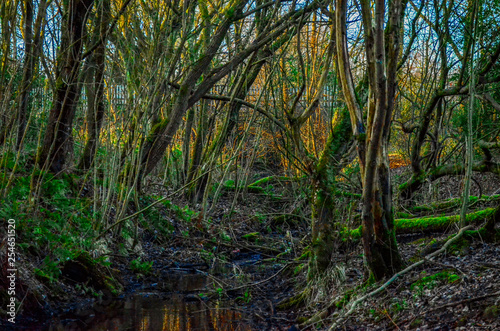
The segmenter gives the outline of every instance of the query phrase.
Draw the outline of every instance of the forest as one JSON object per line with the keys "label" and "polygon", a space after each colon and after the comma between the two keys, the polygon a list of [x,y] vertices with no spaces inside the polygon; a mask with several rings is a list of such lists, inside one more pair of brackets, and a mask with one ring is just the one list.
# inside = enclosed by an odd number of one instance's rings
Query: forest
{"label": "forest", "polygon": [[0,330],[500,330],[500,20],[500,0],[1,0],[0,9]]}

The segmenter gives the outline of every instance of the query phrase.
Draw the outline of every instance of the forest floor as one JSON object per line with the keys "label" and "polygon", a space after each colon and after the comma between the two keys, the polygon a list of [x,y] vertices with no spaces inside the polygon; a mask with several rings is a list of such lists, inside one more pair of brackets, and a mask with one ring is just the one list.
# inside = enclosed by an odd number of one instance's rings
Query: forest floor
{"label": "forest floor", "polygon": [[[193,214],[189,222],[181,220],[183,215],[192,213],[189,209],[176,210],[173,214],[171,208],[160,207],[152,217],[158,217],[170,222],[172,233],[168,236],[161,235],[154,227],[138,226],[137,241],[125,250],[119,239],[98,253],[108,257],[110,265],[98,272],[110,275],[122,285],[115,284],[115,288],[122,287],[118,300],[140,293],[165,297],[176,293],[184,302],[199,301],[213,309],[219,303],[239,313],[236,324],[226,325],[226,329],[255,330],[325,330],[344,314],[354,300],[379,287],[382,283],[367,283],[363,267],[361,242],[353,240],[342,243],[333,259],[331,271],[320,281],[306,282],[307,256],[302,255],[308,243],[308,221],[306,217],[281,218],[272,215],[284,214],[283,209],[291,210],[298,202],[294,200],[277,199],[274,195],[247,194],[244,199],[233,200],[233,194],[223,194],[211,212],[210,223],[200,214]],[[361,302],[352,314],[345,318],[337,330],[404,330],[409,329],[432,330],[500,330],[500,242],[490,243],[470,234],[451,246],[450,250],[395,280],[381,294]],[[33,293],[27,294],[23,309],[17,325],[18,329],[89,330],[103,308],[114,304],[113,294],[98,290],[98,281],[88,281],[96,272],[81,267],[84,262],[64,265],[61,280],[48,283],[40,279],[22,279],[22,286],[29,288]],[[450,227],[445,234],[439,233],[398,236],[401,252],[408,265],[421,259],[423,255],[439,248],[442,240],[457,232],[458,228]],[[482,194],[493,194],[499,186],[492,178],[481,180]],[[289,305],[282,309],[284,300],[305,290],[307,294],[299,306]],[[457,183],[449,183],[440,190],[440,198],[454,198],[443,193],[455,191]],[[34,256],[21,256],[21,269],[32,269]],[[178,279],[192,279],[195,274],[204,280],[196,284],[184,284]],[[173,205],[182,206],[186,204],[182,197],[172,201]],[[2,319],[2,329],[12,328]],[[87,280],[78,279],[82,272]],[[160,196],[169,192],[154,192]]]}

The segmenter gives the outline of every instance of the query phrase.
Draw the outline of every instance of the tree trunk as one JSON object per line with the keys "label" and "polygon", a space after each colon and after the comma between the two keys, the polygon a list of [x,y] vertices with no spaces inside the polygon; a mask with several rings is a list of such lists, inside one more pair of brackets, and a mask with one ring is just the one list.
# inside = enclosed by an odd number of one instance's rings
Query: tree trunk
{"label": "tree trunk", "polygon": [[193,156],[189,168],[186,183],[190,184],[186,193],[188,199],[189,199],[194,203],[198,203],[203,196],[208,179],[208,174],[204,174],[200,179],[191,183],[199,173],[199,169],[202,168],[200,164],[206,164],[202,162],[203,146],[207,139],[208,128],[209,126],[207,122],[207,108],[209,100],[201,100],[200,103],[198,115],[198,126],[196,138],[194,144]]}
{"label": "tree trunk", "polygon": [[335,182],[334,177],[338,174],[341,169],[340,162],[342,156],[347,150],[352,138],[352,130],[348,111],[345,107],[337,113],[332,122],[333,129],[330,131],[326,145],[316,167],[312,180],[313,193],[312,210],[312,238],[311,253],[309,265],[308,278],[311,279],[323,273],[328,269],[335,246],[334,225],[336,207],[333,190],[335,189]]}
{"label": "tree trunk", "polygon": [[56,90],[54,94],[52,110],[50,112],[47,126],[38,160],[39,166],[43,169],[47,169],[54,173],[58,173],[64,169],[67,159],[67,154],[72,147],[71,142],[73,120],[79,92],[79,86],[78,82],[82,51],[83,42],[82,38],[86,29],[85,25],[87,16],[91,10],[93,5],[94,0],[71,0],[68,5],[63,26],[61,46],[58,56],[56,79]]}
{"label": "tree trunk", "polygon": [[26,116],[28,111],[29,103],[30,88],[34,69],[33,44],[33,31],[32,27],[33,21],[33,4],[31,0],[24,1],[24,34],[25,54],[24,61],[23,78],[20,87],[18,118],[18,131],[16,148],[19,149],[23,140],[26,126]]}
{"label": "tree trunk", "polygon": [[370,87],[366,131],[366,136],[360,135],[363,127],[361,109],[357,101],[352,81],[347,49],[346,24],[347,0],[337,0],[336,13],[338,62],[343,92],[351,117],[354,135],[358,137],[358,153],[362,169],[362,179],[363,189],[362,200],[363,206],[362,211],[363,241],[365,262],[371,275],[377,280],[392,275],[404,265],[398,250],[395,237],[392,198],[387,148],[396,86],[396,73],[399,55],[401,22],[405,10],[401,0],[390,1],[387,26],[384,32],[385,10],[385,0],[376,0],[375,16],[372,17],[371,1],[361,1],[361,11],[364,28],[368,78]]}
{"label": "tree trunk", "polygon": [[188,178],[188,174],[190,162],[190,157],[191,153],[190,149],[192,133],[193,126],[195,114],[195,110],[193,107],[188,110],[185,127],[184,136],[183,146],[182,150],[183,162],[183,167],[182,172],[184,183],[185,184],[189,182]]}
{"label": "tree trunk", "polygon": [[[87,118],[87,140],[82,155],[78,164],[77,169],[86,170],[90,168],[94,159],[103,119],[105,111],[104,92],[105,55],[106,51],[106,43],[105,34],[110,22],[110,0],[102,0],[102,6],[97,15],[97,23],[99,27],[94,35],[93,43],[100,43],[88,60],[91,61],[90,76],[93,80],[87,88],[88,103]],[[98,41],[102,38],[105,38],[100,42]]]}

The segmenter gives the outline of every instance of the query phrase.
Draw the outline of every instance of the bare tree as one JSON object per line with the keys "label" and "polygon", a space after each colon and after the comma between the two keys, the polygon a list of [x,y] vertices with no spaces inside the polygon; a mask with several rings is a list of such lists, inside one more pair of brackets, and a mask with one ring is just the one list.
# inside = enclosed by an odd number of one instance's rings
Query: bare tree
{"label": "bare tree", "polygon": [[29,98],[34,77],[34,73],[42,49],[43,41],[43,29],[46,19],[47,0],[42,0],[38,5],[38,10],[33,33],[33,2],[29,0],[24,2],[24,33],[25,51],[23,67],[23,75],[22,80],[19,86],[20,91],[19,96],[18,121],[17,143],[15,147],[20,148],[25,134],[27,117],[30,102]]}
{"label": "bare tree", "polygon": [[361,167],[363,188],[362,201],[363,243],[365,261],[370,272],[377,280],[395,273],[404,265],[396,243],[394,227],[394,217],[392,205],[392,190],[389,173],[388,149],[390,125],[394,104],[394,99],[397,83],[396,73],[400,51],[400,39],[401,25],[407,1],[398,0],[387,3],[383,0],[375,1],[374,12],[372,16],[372,1],[365,0],[360,2],[364,33],[364,39],[369,87],[369,94],[366,123],[364,122],[360,105],[356,98],[349,61],[346,24],[347,0],[336,0],[337,48],[340,78],[343,92],[351,117],[351,123],[354,135],[358,141],[358,154]]}
{"label": "bare tree", "polygon": [[86,60],[89,62],[87,76],[89,81],[86,85],[87,97],[88,101],[87,106],[88,107],[86,120],[88,136],[83,152],[77,167],[82,170],[89,169],[94,159],[103,119],[105,114],[104,85],[105,62],[106,56],[106,42],[107,38],[106,33],[111,20],[110,11],[110,0],[102,0],[98,10],[94,34],[94,38],[90,41],[97,46],[93,52]]}
{"label": "bare tree", "polygon": [[56,84],[56,90],[54,94],[53,106],[50,112],[47,126],[40,152],[38,158],[38,163],[42,169],[49,169],[52,173],[57,173],[63,170],[66,164],[67,154],[72,147],[71,138],[74,115],[79,92],[79,74],[82,55],[83,39],[82,39],[85,34],[87,17],[93,6],[94,0],[71,0],[64,9],[66,10],[64,22],[62,28],[62,39],[57,61]]}

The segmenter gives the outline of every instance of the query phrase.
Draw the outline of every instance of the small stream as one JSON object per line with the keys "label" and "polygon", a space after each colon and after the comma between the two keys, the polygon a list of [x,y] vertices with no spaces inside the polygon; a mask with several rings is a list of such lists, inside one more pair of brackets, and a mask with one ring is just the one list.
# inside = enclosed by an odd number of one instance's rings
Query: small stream
{"label": "small stream", "polygon": [[206,286],[206,276],[198,274],[190,275],[183,274],[173,277],[160,283],[151,284],[147,290],[141,289],[126,298],[109,300],[94,304],[92,307],[81,307],[69,313],[53,319],[48,330],[132,330],[171,331],[184,330],[188,331],[201,330],[252,330],[243,318],[242,311],[225,306],[222,302],[215,301],[205,302],[196,294]]}

